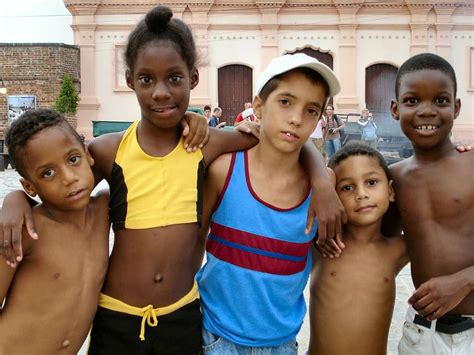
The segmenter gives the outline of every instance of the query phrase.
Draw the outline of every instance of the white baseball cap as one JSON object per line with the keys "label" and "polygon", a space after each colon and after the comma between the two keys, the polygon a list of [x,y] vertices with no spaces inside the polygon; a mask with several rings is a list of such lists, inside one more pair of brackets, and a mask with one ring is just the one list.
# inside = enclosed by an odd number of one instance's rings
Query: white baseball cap
{"label": "white baseball cap", "polygon": [[326,81],[329,87],[329,91],[328,96],[331,97],[336,95],[340,90],[340,84],[338,79],[330,68],[316,59],[300,52],[295,54],[289,54],[274,58],[257,79],[256,84],[256,94],[259,95],[264,86],[274,77],[294,69],[303,67],[311,69],[320,74]]}

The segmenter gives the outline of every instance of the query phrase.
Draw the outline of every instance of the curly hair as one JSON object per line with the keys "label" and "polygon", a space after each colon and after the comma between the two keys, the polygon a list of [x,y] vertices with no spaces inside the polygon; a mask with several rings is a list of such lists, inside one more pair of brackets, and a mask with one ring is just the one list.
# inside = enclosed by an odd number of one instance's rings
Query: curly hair
{"label": "curly hair", "polygon": [[6,133],[5,142],[8,148],[8,152],[19,174],[24,177],[27,177],[26,168],[23,157],[24,157],[23,151],[31,138],[46,128],[51,127],[61,127],[68,133],[70,133],[83,147],[83,141],[79,135],[70,125],[63,116],[53,110],[41,108],[40,109],[30,110],[24,113],[12,123]]}
{"label": "curly hair", "polygon": [[377,150],[369,146],[365,142],[359,141],[354,140],[349,142],[341,149],[334,154],[331,158],[328,163],[328,167],[334,170],[337,166],[341,164],[343,161],[352,156],[368,156],[376,159],[381,167],[384,171],[388,180],[391,179],[389,170],[386,162],[384,158],[381,153]]}

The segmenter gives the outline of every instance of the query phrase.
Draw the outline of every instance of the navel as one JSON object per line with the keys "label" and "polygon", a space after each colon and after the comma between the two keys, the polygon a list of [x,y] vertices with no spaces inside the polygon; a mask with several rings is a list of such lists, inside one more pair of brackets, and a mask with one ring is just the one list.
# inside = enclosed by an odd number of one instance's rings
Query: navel
{"label": "navel", "polygon": [[389,278],[387,277],[385,277],[383,278],[385,283],[388,283],[389,282]]}
{"label": "navel", "polygon": [[157,283],[158,283],[162,282],[163,278],[162,274],[161,273],[157,273],[154,278],[154,282]]}
{"label": "navel", "polygon": [[59,279],[60,275],[60,273],[54,273],[53,276],[54,279]]}
{"label": "navel", "polygon": [[67,340],[64,340],[62,344],[62,348],[66,348],[71,344],[70,340],[66,339]]}
{"label": "navel", "polygon": [[330,276],[335,277],[336,276],[336,272],[335,271],[331,271],[330,274]]}

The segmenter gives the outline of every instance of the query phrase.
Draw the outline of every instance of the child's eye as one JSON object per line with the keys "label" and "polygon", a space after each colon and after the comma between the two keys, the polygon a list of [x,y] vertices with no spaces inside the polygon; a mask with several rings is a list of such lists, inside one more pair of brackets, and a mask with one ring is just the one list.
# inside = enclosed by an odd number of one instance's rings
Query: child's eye
{"label": "child's eye", "polygon": [[178,75],[173,75],[170,77],[170,81],[173,82],[178,82],[183,79],[182,76]]}
{"label": "child's eye", "polygon": [[48,169],[44,171],[42,171],[44,172],[40,175],[45,178],[49,178],[55,175],[55,171],[51,169]]}
{"label": "child's eye", "polygon": [[345,185],[341,187],[341,191],[350,191],[352,190],[352,186],[350,185]]}
{"label": "child's eye", "polygon": [[444,97],[440,97],[436,99],[436,103],[439,104],[446,104],[450,101],[446,98]]}
{"label": "child's eye", "polygon": [[417,98],[411,97],[407,98],[404,101],[405,103],[410,104],[412,105],[417,103],[418,102]]}
{"label": "child's eye", "polygon": [[371,179],[367,181],[367,183],[369,186],[373,186],[377,185],[378,181],[374,179]]}
{"label": "child's eye", "polygon": [[70,159],[70,162],[73,164],[77,164],[80,160],[82,158],[78,155],[74,155],[76,156],[72,156]]}
{"label": "child's eye", "polygon": [[289,105],[289,100],[287,99],[281,99],[279,100],[280,104],[285,105],[283,106]]}
{"label": "child's eye", "polygon": [[319,117],[319,112],[320,114],[319,110],[315,109],[309,109],[308,111],[310,115],[317,117]]}
{"label": "child's eye", "polygon": [[151,82],[151,78],[147,76],[146,76],[139,77],[138,81],[144,84],[147,84]]}

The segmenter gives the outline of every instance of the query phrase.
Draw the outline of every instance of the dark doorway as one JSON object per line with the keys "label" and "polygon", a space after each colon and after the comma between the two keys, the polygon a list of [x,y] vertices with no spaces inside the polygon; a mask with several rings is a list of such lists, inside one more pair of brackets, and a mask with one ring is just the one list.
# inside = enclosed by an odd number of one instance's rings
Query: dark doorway
{"label": "dark doorway", "polygon": [[399,131],[399,126],[397,122],[391,118],[390,109],[391,100],[395,98],[395,81],[397,72],[397,68],[389,64],[375,64],[366,68],[366,72],[365,91],[366,95],[365,100],[367,108],[373,113],[375,121],[380,131],[389,130]]}
{"label": "dark doorway", "polygon": [[218,69],[218,102],[223,111],[221,122],[226,121],[228,125],[233,125],[235,117],[244,109],[244,102],[252,102],[253,97],[252,94],[252,70],[250,67],[243,65],[228,65]]}

